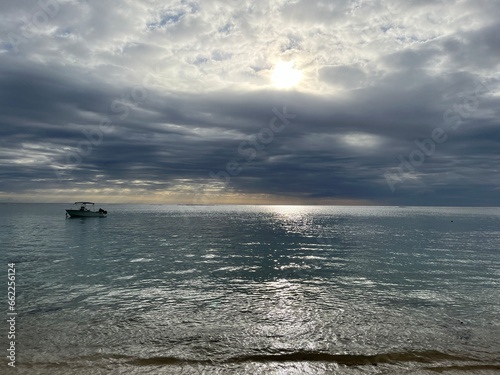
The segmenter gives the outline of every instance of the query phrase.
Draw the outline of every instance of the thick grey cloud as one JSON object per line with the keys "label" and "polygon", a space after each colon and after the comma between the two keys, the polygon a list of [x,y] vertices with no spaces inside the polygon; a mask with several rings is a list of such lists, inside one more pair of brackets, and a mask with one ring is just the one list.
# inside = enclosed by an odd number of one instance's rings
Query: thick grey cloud
{"label": "thick grey cloud", "polygon": [[[86,1],[43,0],[37,3],[5,1],[0,6],[0,199],[28,200],[93,198],[110,201],[193,202],[295,202],[450,205],[497,205],[500,182],[498,171],[500,132],[498,85],[499,43],[498,3],[493,1],[440,2],[354,1],[316,2],[294,1],[216,1],[126,2],[118,8],[111,4]],[[303,76],[298,84],[285,90],[274,78],[279,61],[289,62]]]}

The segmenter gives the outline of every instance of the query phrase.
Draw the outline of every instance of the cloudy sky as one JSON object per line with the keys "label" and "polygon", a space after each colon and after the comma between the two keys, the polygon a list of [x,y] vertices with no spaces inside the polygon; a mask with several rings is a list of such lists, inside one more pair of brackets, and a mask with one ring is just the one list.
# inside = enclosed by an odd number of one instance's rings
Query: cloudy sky
{"label": "cloudy sky", "polygon": [[72,201],[176,203],[272,203],[499,206],[500,202],[500,99],[499,94],[500,32],[500,2],[492,0],[412,0],[344,0],[332,1],[281,0],[169,1],[1,0],[0,13],[0,201]]}

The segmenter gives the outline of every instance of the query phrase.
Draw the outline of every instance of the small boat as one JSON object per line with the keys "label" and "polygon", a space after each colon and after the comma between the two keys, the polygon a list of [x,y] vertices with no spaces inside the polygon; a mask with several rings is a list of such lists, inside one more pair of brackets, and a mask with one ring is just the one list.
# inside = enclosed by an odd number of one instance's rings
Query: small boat
{"label": "small boat", "polygon": [[97,212],[95,209],[95,203],[91,202],[75,202],[75,208],[71,209],[66,209],[67,217],[107,217],[107,211],[100,208]]}

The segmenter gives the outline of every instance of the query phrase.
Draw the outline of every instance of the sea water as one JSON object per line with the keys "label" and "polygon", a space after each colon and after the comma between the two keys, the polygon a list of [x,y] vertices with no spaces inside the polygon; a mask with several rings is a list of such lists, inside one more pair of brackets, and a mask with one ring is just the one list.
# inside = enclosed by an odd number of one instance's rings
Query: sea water
{"label": "sea water", "polygon": [[[109,217],[65,219],[64,204],[0,204],[1,257],[4,283],[1,373],[52,374],[422,374],[448,373],[500,374],[500,208],[260,206],[104,205]],[[8,365],[8,327],[7,268],[13,262],[16,272],[15,370]]]}

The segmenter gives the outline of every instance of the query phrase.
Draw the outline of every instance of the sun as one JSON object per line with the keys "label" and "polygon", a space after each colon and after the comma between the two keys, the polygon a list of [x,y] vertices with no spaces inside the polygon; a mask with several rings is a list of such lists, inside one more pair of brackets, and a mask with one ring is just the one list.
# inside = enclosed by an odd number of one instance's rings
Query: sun
{"label": "sun", "polygon": [[277,62],[273,69],[272,76],[271,76],[274,86],[281,89],[285,89],[290,88],[298,84],[302,77],[302,73],[298,70],[294,68],[294,62],[285,62],[281,61]]}

